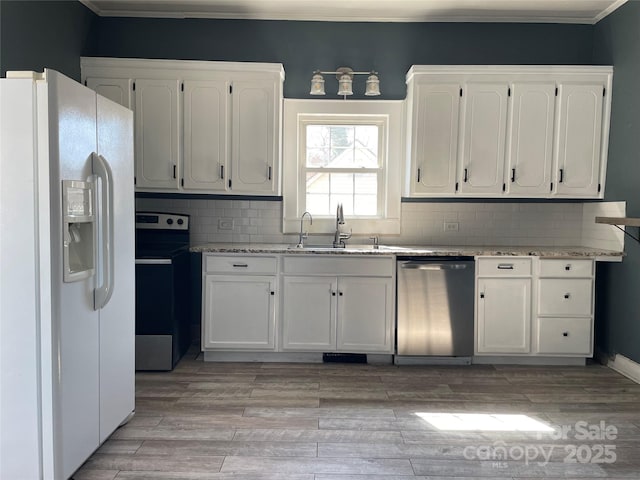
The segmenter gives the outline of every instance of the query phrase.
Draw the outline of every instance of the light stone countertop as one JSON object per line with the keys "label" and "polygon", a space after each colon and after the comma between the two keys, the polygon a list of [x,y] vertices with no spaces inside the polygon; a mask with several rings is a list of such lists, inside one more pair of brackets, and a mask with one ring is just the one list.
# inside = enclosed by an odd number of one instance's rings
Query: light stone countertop
{"label": "light stone countertop", "polygon": [[206,244],[191,246],[190,251],[196,253],[292,254],[321,254],[344,255],[370,255],[431,256],[533,256],[557,258],[566,258],[585,257],[606,260],[609,256],[611,261],[615,261],[624,256],[624,252],[574,246],[438,246],[380,245],[379,249],[374,249],[371,244],[363,245],[346,245],[346,248],[334,248],[330,246],[319,246],[311,245],[301,248],[286,244],[219,243]]}

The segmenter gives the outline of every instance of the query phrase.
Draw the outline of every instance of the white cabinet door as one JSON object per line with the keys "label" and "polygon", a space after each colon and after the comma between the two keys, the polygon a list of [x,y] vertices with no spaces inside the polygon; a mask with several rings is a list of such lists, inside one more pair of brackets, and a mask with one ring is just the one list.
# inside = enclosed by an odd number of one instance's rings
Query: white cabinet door
{"label": "white cabinet door", "polygon": [[291,276],[283,278],[282,317],[283,321],[282,346],[284,350],[334,351],[336,343],[336,313],[337,281],[335,277],[310,276],[306,277],[299,277]]}
{"label": "white cabinet door", "polygon": [[566,83],[559,86],[559,112],[557,142],[557,194],[576,197],[587,196],[594,197],[599,195],[599,179],[601,152],[602,120],[604,84],[572,84]]}
{"label": "white cabinet door", "polygon": [[225,275],[205,275],[205,293],[202,344],[203,349],[232,350],[236,349],[272,351],[275,347],[275,289],[276,281],[274,276]]}
{"label": "white cabinet door", "polygon": [[87,78],[85,82],[86,86],[101,95],[119,104],[128,108],[132,108],[132,79],[112,78]]}
{"label": "white cabinet door", "polygon": [[359,352],[393,353],[392,331],[394,304],[394,281],[390,278],[360,277],[340,277],[338,281],[338,304],[337,351],[360,353]]}
{"label": "white cabinet door", "polygon": [[551,190],[551,177],[555,106],[555,82],[545,83],[514,83],[512,91],[512,103],[508,155],[508,192],[512,194],[534,196],[550,194]]}
{"label": "white cabinet door", "polygon": [[531,299],[531,278],[479,278],[477,286],[477,353],[528,353],[530,349]]}
{"label": "white cabinet door", "polygon": [[135,95],[136,181],[136,186],[144,188],[177,189],[179,184],[179,113],[179,82],[175,80],[166,80],[162,79],[150,80],[141,79],[135,81],[136,88]]}
{"label": "white cabinet door", "polygon": [[229,174],[228,164],[229,148],[229,90],[230,82],[223,80],[219,81],[184,81],[184,188],[193,190],[224,191],[227,185],[226,178]]}
{"label": "white cabinet door", "polygon": [[232,193],[277,194],[277,184],[279,149],[279,132],[280,112],[277,93],[277,82],[271,80],[233,81],[232,122],[231,189]]}
{"label": "white cabinet door", "polygon": [[464,100],[462,157],[460,179],[460,192],[464,194],[499,195],[503,192],[503,179],[505,152],[505,135],[507,115],[508,87],[506,83],[470,83],[466,85],[463,91]]}
{"label": "white cabinet door", "polygon": [[410,193],[415,195],[428,194],[444,194],[451,195],[455,193],[457,156],[458,152],[458,133],[460,94],[460,84],[418,84],[413,94],[413,108],[411,136],[411,180]]}

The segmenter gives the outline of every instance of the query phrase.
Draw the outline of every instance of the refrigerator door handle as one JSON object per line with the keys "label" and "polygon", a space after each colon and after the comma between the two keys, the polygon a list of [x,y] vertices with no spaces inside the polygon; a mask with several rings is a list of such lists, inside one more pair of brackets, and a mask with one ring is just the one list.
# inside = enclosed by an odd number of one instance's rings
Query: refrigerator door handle
{"label": "refrigerator door handle", "polygon": [[114,205],[113,182],[113,177],[110,165],[103,156],[96,153],[92,153],[92,164],[93,172],[102,180],[101,199],[101,209],[98,217],[101,224],[102,238],[102,251],[100,256],[102,263],[102,274],[103,284],[94,289],[94,310],[98,310],[104,307],[109,301],[113,293],[114,281],[114,226],[113,209]]}

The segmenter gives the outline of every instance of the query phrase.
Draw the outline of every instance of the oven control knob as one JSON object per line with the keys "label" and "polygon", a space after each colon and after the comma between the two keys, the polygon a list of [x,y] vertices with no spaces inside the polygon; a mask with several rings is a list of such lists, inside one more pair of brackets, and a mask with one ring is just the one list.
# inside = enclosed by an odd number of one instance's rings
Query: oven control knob
{"label": "oven control knob", "polygon": [[183,225],[184,221],[183,219],[178,219],[177,221],[178,225]]}
{"label": "oven control knob", "polygon": [[166,221],[168,225],[172,225],[173,223],[173,219],[169,218],[170,219],[166,219],[168,220]]}

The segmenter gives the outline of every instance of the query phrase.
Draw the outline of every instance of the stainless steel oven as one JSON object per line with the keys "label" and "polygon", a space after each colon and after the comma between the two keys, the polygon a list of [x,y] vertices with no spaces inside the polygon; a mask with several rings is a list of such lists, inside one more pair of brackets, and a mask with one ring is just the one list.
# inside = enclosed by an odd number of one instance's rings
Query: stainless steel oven
{"label": "stainless steel oven", "polygon": [[189,285],[190,277],[189,238],[189,216],[168,213],[138,212],[136,218],[136,370],[171,370],[190,346],[190,310]]}

